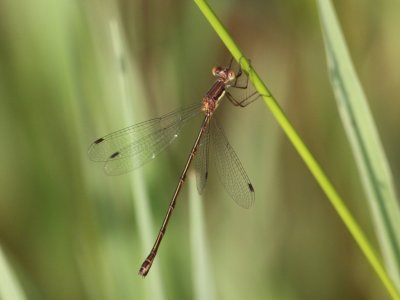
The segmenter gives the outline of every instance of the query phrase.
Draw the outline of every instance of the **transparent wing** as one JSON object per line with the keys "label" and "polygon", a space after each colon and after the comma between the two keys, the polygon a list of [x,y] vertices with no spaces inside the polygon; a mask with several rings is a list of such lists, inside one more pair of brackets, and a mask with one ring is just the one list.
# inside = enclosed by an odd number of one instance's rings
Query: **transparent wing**
{"label": "transparent wing", "polygon": [[217,124],[215,118],[211,122],[211,133],[212,147],[211,152],[214,159],[219,177],[225,189],[234,201],[240,206],[244,208],[248,208],[252,206],[255,200],[255,194],[254,189],[239,159],[227,139],[221,127]]}
{"label": "transparent wing", "polygon": [[202,194],[208,178],[208,174],[209,152],[209,144],[210,138],[209,129],[210,127],[208,126],[202,138],[196,153],[194,164],[195,164],[197,189],[199,193]]}
{"label": "transparent wing", "polygon": [[141,166],[155,157],[161,152],[177,137],[179,132],[189,119],[195,116],[201,112],[201,103],[197,103],[186,108],[174,111],[163,116],[156,118],[128,127],[107,135],[93,142],[88,151],[89,158],[94,161],[101,161],[106,162],[105,167],[105,172],[110,175],[116,175],[125,173]]}

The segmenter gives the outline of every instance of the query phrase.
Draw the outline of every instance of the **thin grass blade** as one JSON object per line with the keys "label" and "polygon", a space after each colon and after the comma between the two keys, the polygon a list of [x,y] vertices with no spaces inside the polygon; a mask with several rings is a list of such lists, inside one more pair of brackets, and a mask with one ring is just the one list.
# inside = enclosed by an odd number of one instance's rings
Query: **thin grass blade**
{"label": "thin grass blade", "polygon": [[386,267],[398,290],[400,290],[400,211],[390,169],[364,92],[353,66],[344,37],[341,31],[332,3],[327,0],[319,0],[318,4],[322,31],[324,39],[331,83],[345,130],[351,145],[352,149],[367,197],[369,202],[369,206]]}
{"label": "thin grass blade", "polygon": [[[150,201],[146,190],[145,181],[141,170],[131,173],[132,179],[131,187],[134,198],[134,204],[136,217],[138,221],[138,228],[141,241],[146,250],[151,248],[152,242],[151,238],[154,233],[152,233],[153,223],[149,205]],[[120,88],[122,96],[121,99],[121,105],[124,109],[124,117],[128,123],[134,124],[135,122],[131,112],[135,111],[132,104],[133,104],[131,91],[134,89],[137,97],[140,89],[139,86],[132,87],[132,83],[139,82],[133,78],[135,74],[133,72],[128,72],[129,69],[126,65],[125,72],[121,67],[119,76]],[[126,62],[130,66],[132,63],[127,56],[117,20],[110,21],[110,28],[113,45],[116,58],[116,63],[122,61]],[[164,289],[158,264],[155,264],[152,268],[151,272],[149,290],[152,299],[166,299]],[[143,253],[143,257],[145,257],[147,253]]]}
{"label": "thin grass blade", "polygon": [[7,259],[2,250],[0,245],[0,299],[5,300],[23,300],[27,299],[11,267],[7,260]]}
{"label": "thin grass blade", "polygon": [[192,261],[192,274],[194,290],[194,295],[196,300],[206,299],[210,300],[215,299],[215,288],[213,282],[213,277],[211,268],[211,264],[208,253],[207,239],[206,235],[202,200],[197,191],[195,177],[190,175],[189,186],[189,202],[190,224],[191,251]]}

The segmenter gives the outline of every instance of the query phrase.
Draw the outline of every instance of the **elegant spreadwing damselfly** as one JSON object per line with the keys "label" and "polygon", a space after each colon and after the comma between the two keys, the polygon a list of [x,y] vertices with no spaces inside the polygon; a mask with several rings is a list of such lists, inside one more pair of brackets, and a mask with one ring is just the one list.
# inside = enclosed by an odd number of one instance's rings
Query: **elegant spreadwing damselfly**
{"label": "elegant spreadwing damselfly", "polygon": [[254,93],[238,102],[227,90],[231,88],[247,89],[247,79],[245,85],[240,86],[238,79],[243,75],[240,69],[237,73],[231,68],[232,60],[229,67],[214,67],[211,72],[216,78],[215,82],[203,98],[201,102],[167,114],[120,130],[98,139],[91,144],[88,153],[91,160],[105,163],[104,168],[106,173],[110,175],[119,175],[137,168],[152,160],[168,146],[176,137],[185,124],[196,115],[203,114],[204,118],[197,136],[169,205],[167,211],[153,247],[140,268],[139,275],[146,276],[152,265],[165,232],[176,203],[177,198],[183,186],[190,165],[194,161],[198,191],[202,193],[208,178],[209,158],[209,152],[215,164],[221,183],[232,199],[241,207],[248,208],[254,203],[255,197],[254,189],[239,159],[227,139],[223,131],[215,119],[214,114],[224,96],[235,106],[244,107],[258,98],[258,94]]}

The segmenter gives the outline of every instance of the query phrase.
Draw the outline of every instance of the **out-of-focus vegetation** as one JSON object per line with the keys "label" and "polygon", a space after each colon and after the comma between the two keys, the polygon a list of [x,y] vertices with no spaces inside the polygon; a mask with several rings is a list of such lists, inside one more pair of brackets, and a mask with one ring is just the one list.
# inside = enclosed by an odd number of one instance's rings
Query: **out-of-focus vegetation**
{"label": "out-of-focus vegetation", "polygon": [[[189,209],[188,186],[182,193],[153,269],[144,281],[136,274],[155,236],[193,141],[199,119],[182,132],[180,139],[155,161],[130,175],[110,177],[103,174],[102,166],[89,161],[86,154],[88,146],[95,138],[118,129],[200,100],[212,82],[210,70],[214,64],[225,64],[231,58],[192,1],[57,1],[41,0],[33,2],[4,0],[0,4],[0,243],[6,260],[27,299],[191,299],[200,294],[217,299],[388,299],[380,282],[304,165],[263,104],[259,101],[244,109],[235,108],[224,102],[217,115],[256,189],[256,205],[250,210],[240,209],[223,190],[212,167],[206,193],[202,200],[207,251],[206,260],[212,281],[199,284],[196,266],[193,262],[194,246],[190,218],[195,213]],[[351,151],[339,117],[329,80],[316,4],[312,1],[215,1],[210,3],[261,74],[371,239],[378,248],[366,199]],[[378,3],[370,1],[336,1],[335,6],[357,72],[366,93],[395,179],[399,177],[398,100],[400,71],[399,2],[385,0]],[[199,294],[199,286],[211,288],[210,293]]]}

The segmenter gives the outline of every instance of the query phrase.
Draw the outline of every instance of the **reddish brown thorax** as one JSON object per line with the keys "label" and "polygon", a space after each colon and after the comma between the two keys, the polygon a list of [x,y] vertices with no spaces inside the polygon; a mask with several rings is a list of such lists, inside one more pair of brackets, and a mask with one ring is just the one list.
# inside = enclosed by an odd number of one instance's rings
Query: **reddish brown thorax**
{"label": "reddish brown thorax", "polygon": [[219,105],[219,101],[224,95],[227,87],[229,87],[229,83],[236,78],[235,72],[231,69],[219,67],[213,67],[212,73],[217,79],[213,85],[203,98],[202,111],[211,116],[218,106]]}

